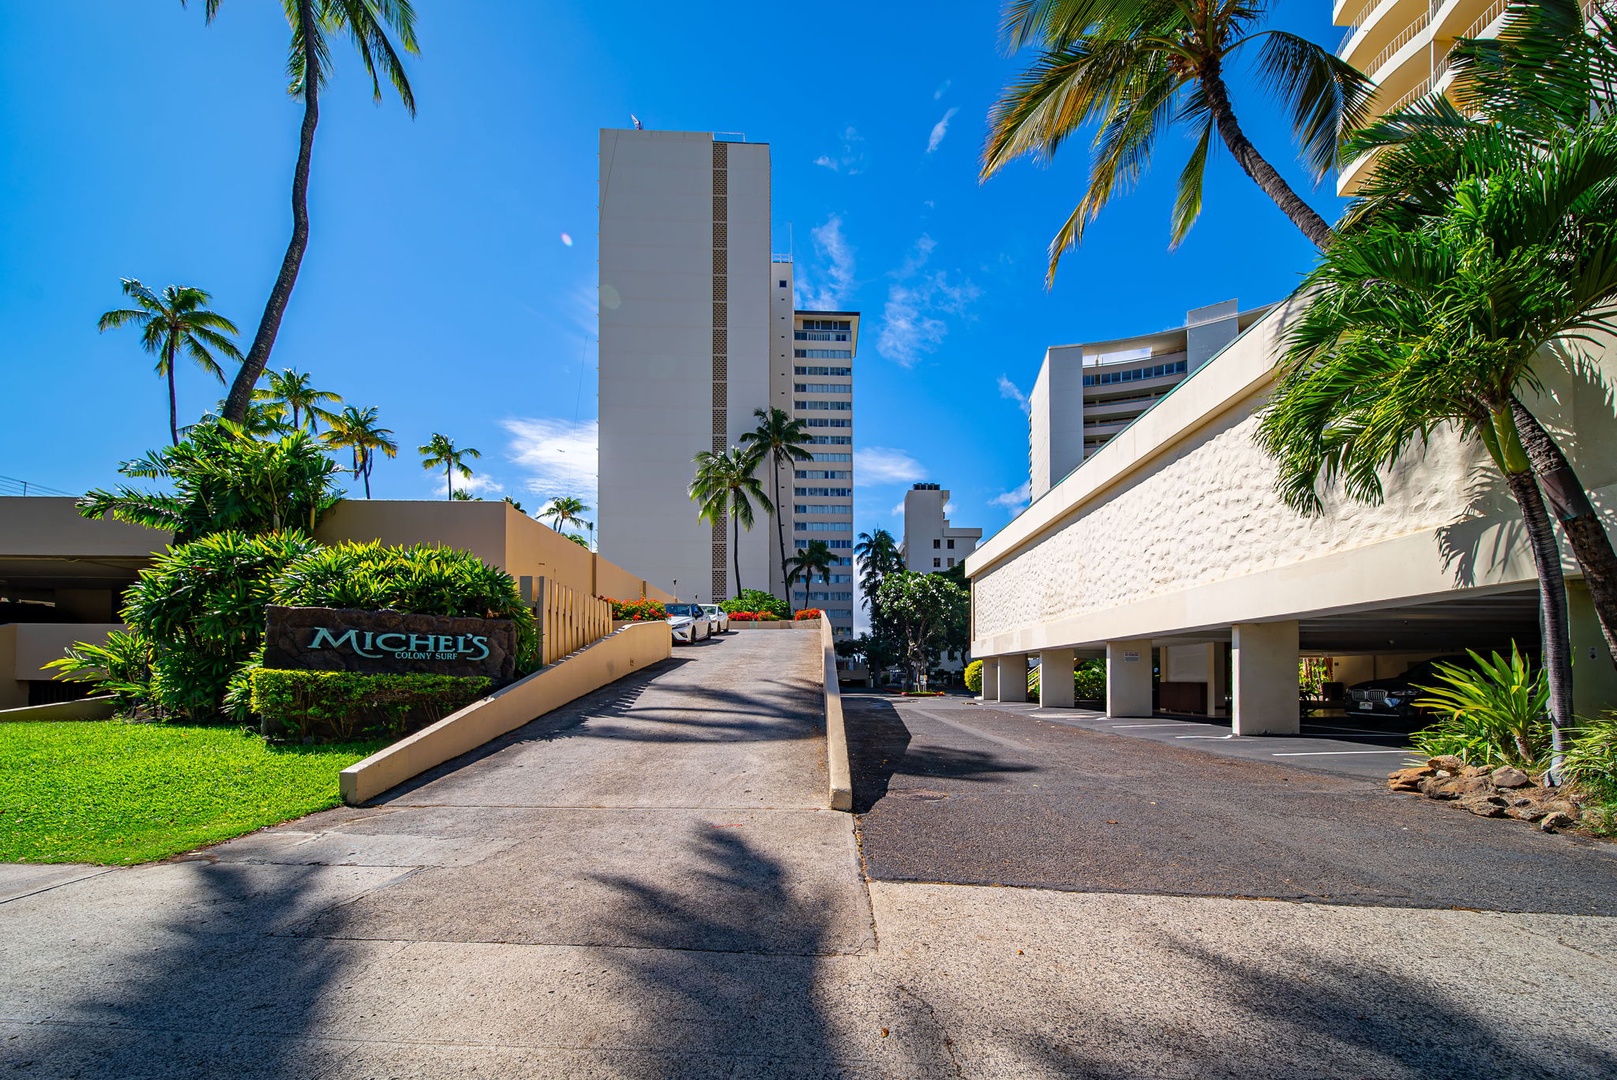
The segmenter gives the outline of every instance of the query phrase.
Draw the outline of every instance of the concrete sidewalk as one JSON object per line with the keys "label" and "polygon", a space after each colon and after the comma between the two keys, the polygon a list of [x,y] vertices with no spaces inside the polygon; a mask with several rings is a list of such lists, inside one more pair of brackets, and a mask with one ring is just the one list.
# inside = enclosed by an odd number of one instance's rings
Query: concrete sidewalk
{"label": "concrete sidewalk", "polygon": [[851,816],[826,811],[816,637],[744,632],[703,645],[546,718],[376,806],[333,811],[212,848],[191,859],[112,871],[77,867],[0,869],[0,1067],[7,1075],[57,1078],[804,1077],[1581,1077],[1617,1074],[1617,920],[864,881]]}

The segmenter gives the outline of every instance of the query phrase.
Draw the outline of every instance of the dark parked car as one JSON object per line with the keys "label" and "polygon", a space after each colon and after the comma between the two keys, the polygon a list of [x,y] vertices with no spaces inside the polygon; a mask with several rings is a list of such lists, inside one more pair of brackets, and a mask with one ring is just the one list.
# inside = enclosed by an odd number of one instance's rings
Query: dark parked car
{"label": "dark parked car", "polygon": [[1440,664],[1474,670],[1475,664],[1468,655],[1438,657],[1417,662],[1401,675],[1358,683],[1348,689],[1344,708],[1351,714],[1388,717],[1411,718],[1421,715],[1421,710],[1412,705],[1414,700],[1426,696],[1422,688],[1440,685],[1435,669]]}

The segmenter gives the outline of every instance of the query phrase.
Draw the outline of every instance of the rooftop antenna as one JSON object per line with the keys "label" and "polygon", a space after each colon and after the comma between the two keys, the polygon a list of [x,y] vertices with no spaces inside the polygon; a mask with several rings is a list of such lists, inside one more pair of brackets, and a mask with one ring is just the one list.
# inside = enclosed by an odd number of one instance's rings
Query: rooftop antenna
{"label": "rooftop antenna", "polygon": [[635,130],[643,130],[643,126],[638,117],[631,113],[631,118]]}

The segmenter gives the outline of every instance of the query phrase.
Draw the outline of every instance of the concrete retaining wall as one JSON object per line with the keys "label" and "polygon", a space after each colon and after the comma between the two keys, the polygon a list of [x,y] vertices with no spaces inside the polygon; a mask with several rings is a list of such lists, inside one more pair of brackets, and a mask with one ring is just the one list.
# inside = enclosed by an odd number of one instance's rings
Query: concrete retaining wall
{"label": "concrete retaining wall", "polygon": [[[823,613],[818,621],[820,630],[823,659],[822,675],[827,737],[827,759],[830,807],[835,810],[852,811],[851,771],[837,669],[832,624]],[[812,622],[805,621],[802,625],[813,626]]]}
{"label": "concrete retaining wall", "polygon": [[340,775],[341,794],[346,804],[357,805],[373,798],[399,784],[528,723],[542,715],[633,672],[671,655],[671,634],[665,622],[632,624],[563,661],[536,672],[347,768]]}

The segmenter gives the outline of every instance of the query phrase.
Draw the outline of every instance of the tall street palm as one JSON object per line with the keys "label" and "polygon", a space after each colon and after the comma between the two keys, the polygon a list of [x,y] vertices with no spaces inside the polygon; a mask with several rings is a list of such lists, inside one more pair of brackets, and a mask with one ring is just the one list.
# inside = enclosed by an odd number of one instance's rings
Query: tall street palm
{"label": "tall street palm", "polygon": [[743,591],[739,568],[739,529],[744,526],[750,531],[755,521],[754,503],[771,515],[776,510],[755,474],[757,460],[752,454],[737,447],[731,447],[725,452],[700,451],[692,458],[697,470],[688,491],[689,497],[698,504],[698,518],[721,526],[727,517],[732,525],[732,550],[737,596]]}
{"label": "tall street palm", "polygon": [[1544,653],[1554,737],[1551,777],[1559,776],[1564,731],[1572,723],[1570,649],[1565,591],[1556,539],[1517,419],[1519,396],[1540,386],[1534,369],[1543,349],[1617,328],[1617,125],[1611,121],[1553,141],[1543,151],[1478,170],[1455,185],[1453,207],[1405,226],[1385,221],[1341,233],[1303,286],[1303,313],[1289,331],[1278,384],[1262,417],[1259,440],[1278,460],[1280,491],[1289,503],[1308,512],[1320,509],[1319,484],[1340,482],[1349,497],[1373,501],[1382,497],[1380,474],[1441,426],[1450,426],[1483,444],[1520,509],[1539,579]]}
{"label": "tall street palm", "polygon": [[253,392],[253,400],[279,406],[290,413],[291,430],[307,429],[311,434],[318,434],[318,422],[323,420],[329,425],[335,421],[337,414],[327,406],[342,404],[342,398],[336,393],[315,389],[309,375],[289,368],[279,372],[271,372],[268,376],[268,386],[256,388]]}
{"label": "tall street palm", "polygon": [[867,607],[875,614],[877,604],[876,597],[881,584],[888,574],[904,570],[904,561],[895,538],[887,529],[878,528],[872,532],[861,533],[853,550],[861,565],[860,589],[864,596]]}
{"label": "tall street palm", "polygon": [[[319,95],[332,67],[332,37],[345,36],[351,40],[371,81],[375,101],[382,98],[381,81],[385,77],[413,117],[416,103],[399,52],[416,53],[415,16],[411,0],[282,0],[291,33],[287,69],[290,75],[289,93],[302,98],[304,108],[291,191],[293,226],[290,239],[253,342],[226,399],[224,418],[239,423],[245,418],[254,388],[266,368],[300,269],[309,238],[308,190],[314,140],[319,118]],[[205,0],[206,18],[211,24],[221,5],[221,0]]]}
{"label": "tall street palm", "polygon": [[789,566],[786,582],[789,603],[792,584],[800,578],[805,585],[806,594],[816,574],[820,575],[826,585],[830,584],[831,569],[836,565],[836,557],[824,540],[816,540],[810,542],[804,550],[788,560]]}
{"label": "tall street palm", "polygon": [[[1608,88],[1617,84],[1617,2],[1602,0],[1598,18],[1583,0],[1540,0],[1511,6],[1496,37],[1459,41],[1450,53],[1451,87],[1458,108],[1442,93],[1429,95],[1357,132],[1344,150],[1347,155],[1376,152],[1375,167],[1339,226],[1348,232],[1380,223],[1417,228],[1421,220],[1450,212],[1458,183],[1507,162],[1540,157],[1593,123],[1609,122],[1617,105]],[[1511,402],[1524,447],[1581,571],[1599,619],[1610,658],[1617,664],[1617,554],[1586,488],[1555,439],[1517,395]]]}
{"label": "tall street palm", "polygon": [[379,425],[378,411],[375,407],[359,408],[349,406],[331,419],[331,428],[320,437],[330,446],[351,448],[354,479],[363,479],[366,499],[371,498],[370,480],[377,452],[394,459],[397,455],[399,445],[392,437],[394,432]]}
{"label": "tall street palm", "polygon": [[780,493],[780,473],[782,469],[790,469],[798,462],[812,460],[812,452],[807,448],[810,440],[806,423],[800,419],[794,419],[779,407],[755,408],[753,415],[759,422],[755,429],[740,436],[741,445],[749,452],[755,468],[760,464],[768,464],[772,480],[773,502],[767,508],[775,520],[778,544],[778,553],[783,575],[783,594],[786,590],[784,578],[787,558],[784,537],[784,523],[778,508],[782,505]]}
{"label": "tall street palm", "polygon": [[1258,74],[1289,118],[1305,164],[1318,180],[1335,168],[1341,134],[1365,120],[1372,87],[1364,76],[1322,46],[1285,31],[1260,28],[1272,5],[1266,0],[1014,0],[1004,9],[1003,38],[1008,51],[1036,49],[1034,62],[994,105],[980,172],[985,180],[1022,155],[1048,161],[1067,139],[1090,125],[1097,125],[1086,193],[1051,242],[1047,280],[1052,282],[1061,253],[1081,242],[1085,228],[1115,194],[1133,186],[1149,163],[1159,136],[1176,126],[1188,127],[1195,142],[1181,173],[1172,218],[1172,243],[1182,241],[1201,211],[1204,176],[1214,133],[1243,169],[1311,241],[1324,248],[1332,230],[1253,146],[1238,123],[1227,80],[1227,66],[1238,54],[1255,48]]}
{"label": "tall street palm", "polygon": [[99,318],[98,328],[100,332],[129,325],[139,325],[143,350],[157,356],[156,372],[167,379],[172,444],[178,445],[180,440],[177,413],[175,361],[182,350],[205,371],[224,382],[224,373],[214,354],[236,361],[241,361],[241,354],[228,335],[237,334],[237,328],[229,319],[209,309],[210,294],[198,288],[171,285],[156,293],[136,279],[123,279],[122,291],[135,302],[135,307],[108,311]]}
{"label": "tall street palm", "polygon": [[555,531],[561,534],[568,524],[582,525],[586,523],[584,516],[591,508],[576,497],[564,496],[552,499],[541,516],[550,520]]}
{"label": "tall street palm", "polygon": [[464,461],[468,457],[480,460],[481,452],[474,448],[457,448],[451,439],[439,433],[434,433],[428,443],[417,448],[422,457],[424,470],[431,470],[441,467],[446,470],[446,498],[453,501],[457,494],[453,486],[453,477],[457,471],[466,480],[472,479],[473,471]]}

